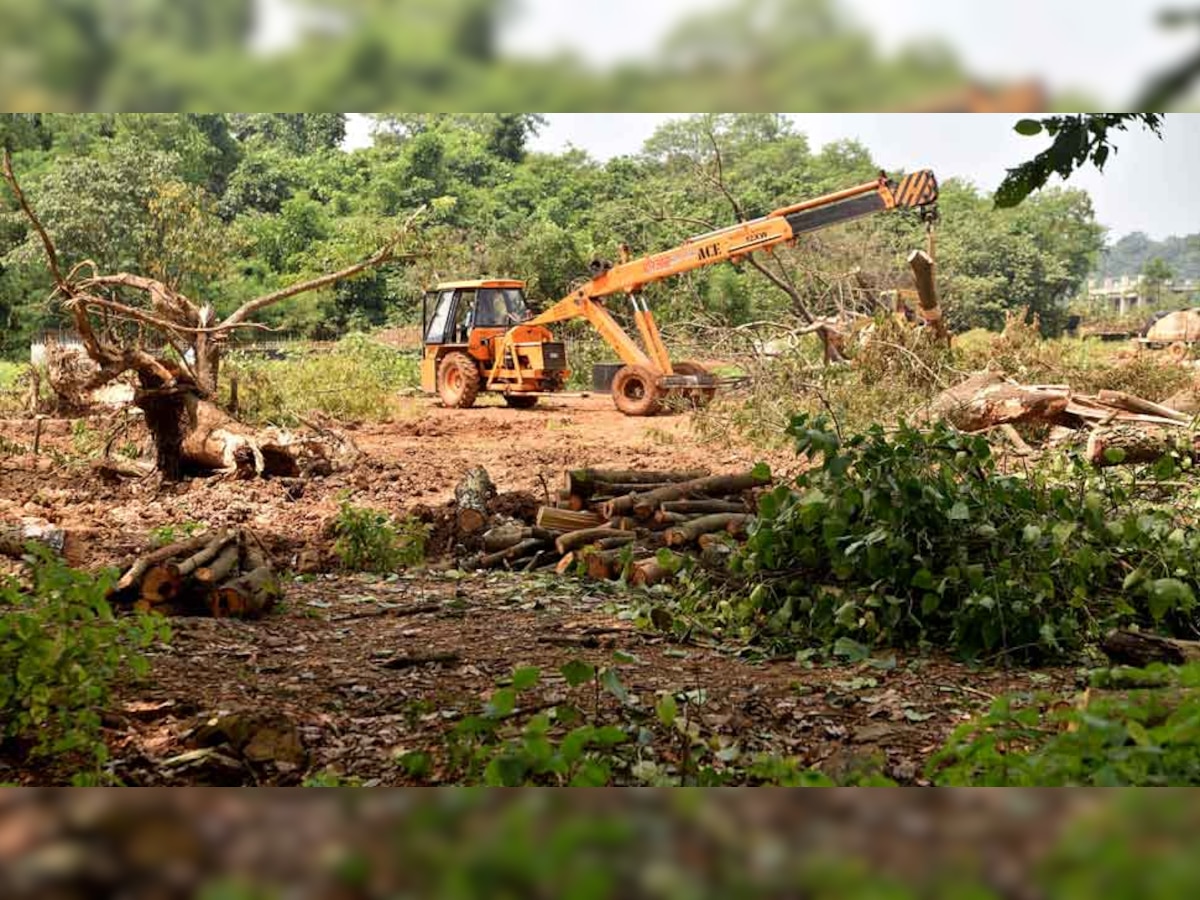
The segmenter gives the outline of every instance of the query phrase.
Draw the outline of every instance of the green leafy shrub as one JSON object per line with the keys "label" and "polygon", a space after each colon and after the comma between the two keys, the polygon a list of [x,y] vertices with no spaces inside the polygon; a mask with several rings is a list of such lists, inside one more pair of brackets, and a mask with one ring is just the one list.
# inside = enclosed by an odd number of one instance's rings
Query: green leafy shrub
{"label": "green leafy shrub", "polygon": [[101,736],[100,712],[106,704],[113,682],[127,673],[140,678],[147,670],[147,661],[137,652],[156,638],[166,639],[170,633],[161,622],[144,616],[116,618],[105,598],[114,577],[112,573],[96,576],[68,568],[47,550],[32,544],[31,583],[27,588],[11,578],[0,582],[0,732],[5,742],[14,741],[29,745],[36,756],[67,755],[93,774],[106,761],[107,751]]}
{"label": "green leafy shrub", "polygon": [[336,537],[334,551],[345,568],[353,571],[388,572],[421,563],[425,557],[425,549],[429,531],[428,526],[412,518],[397,521],[385,512],[353,506],[349,501],[343,501],[334,525]]}
{"label": "green leafy shrub", "polygon": [[1177,669],[1157,664],[1145,670],[1101,670],[1093,675],[1093,686],[1100,688],[1133,684],[1134,689],[1092,693],[1085,708],[1054,702],[1054,698],[1000,697],[984,716],[960,726],[928,763],[930,777],[943,786],[1200,786],[1200,664],[1193,663]]}
{"label": "green leafy shrub", "polygon": [[[699,608],[716,609],[745,631],[832,644],[838,637],[892,645],[934,644],[971,657],[1008,652],[1031,661],[1076,650],[1106,627],[1133,621],[1181,630],[1191,625],[1200,575],[1200,535],[1182,501],[1160,507],[1137,501],[1119,482],[1091,473],[1077,460],[1057,475],[1039,471],[1010,474],[1000,471],[985,437],[964,435],[940,424],[925,432],[903,424],[891,435],[878,425],[843,442],[824,420],[801,415],[789,427],[799,452],[820,463],[761,497],[758,521],[742,551],[731,562],[737,589],[735,601],[697,589],[690,601]],[[1173,462],[1167,459],[1160,474],[1170,474]]]}

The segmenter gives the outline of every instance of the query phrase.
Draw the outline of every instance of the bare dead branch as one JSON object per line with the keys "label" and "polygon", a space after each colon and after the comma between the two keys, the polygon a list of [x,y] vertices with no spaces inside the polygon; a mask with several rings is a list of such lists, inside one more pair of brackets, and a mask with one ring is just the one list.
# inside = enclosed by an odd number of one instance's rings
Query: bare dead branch
{"label": "bare dead branch", "polygon": [[57,287],[65,293],[70,293],[69,284],[63,279],[59,265],[58,258],[54,245],[44,227],[26,199],[25,195],[19,184],[12,168],[10,151],[6,147],[3,156],[3,175],[23,211],[40,238],[46,253],[49,267]]}
{"label": "bare dead branch", "polygon": [[221,331],[238,326],[249,316],[263,308],[298,294],[315,290],[391,261],[413,259],[419,254],[395,255],[395,248],[401,239],[406,236],[413,223],[424,213],[427,207],[423,206],[411,214],[392,239],[367,258],[341,270],[289,286],[247,302],[212,330]]}

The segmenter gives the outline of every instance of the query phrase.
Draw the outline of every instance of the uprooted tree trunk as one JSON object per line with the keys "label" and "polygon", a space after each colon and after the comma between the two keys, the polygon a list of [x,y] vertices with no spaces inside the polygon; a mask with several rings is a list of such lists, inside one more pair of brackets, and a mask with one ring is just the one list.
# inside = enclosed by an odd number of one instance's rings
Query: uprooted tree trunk
{"label": "uprooted tree trunk", "polygon": [[[368,257],[338,271],[304,281],[248,301],[221,322],[210,305],[197,303],[162,281],[130,273],[100,274],[92,261],[84,261],[64,274],[54,243],[25,196],[13,172],[8,150],[3,155],[3,175],[19,205],[43,245],[58,299],[70,314],[87,355],[98,368],[78,387],[81,397],[130,371],[137,375],[135,402],[143,411],[156,448],[157,466],[165,479],[178,480],[186,469],[292,474],[302,468],[301,454],[314,452],[314,441],[297,440],[275,429],[265,436],[239,424],[215,406],[221,358],[230,335],[239,328],[266,328],[250,320],[260,310],[299,294],[325,287],[386,263],[412,258],[413,254],[398,254],[396,248],[422,210],[415,212],[393,238]],[[155,331],[181,361],[175,362],[113,338],[111,329],[98,327],[93,320],[131,322]],[[328,460],[337,452],[333,447],[316,454]],[[142,298],[142,302],[126,302],[131,294]]]}

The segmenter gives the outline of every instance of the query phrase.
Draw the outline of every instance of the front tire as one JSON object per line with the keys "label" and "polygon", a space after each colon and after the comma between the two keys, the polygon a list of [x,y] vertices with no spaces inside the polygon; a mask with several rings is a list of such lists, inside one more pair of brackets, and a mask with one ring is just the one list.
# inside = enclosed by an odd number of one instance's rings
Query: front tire
{"label": "front tire", "polygon": [[480,388],[480,374],[475,361],[466,354],[459,352],[451,352],[444,357],[438,366],[438,393],[444,407],[465,409],[474,405]]}
{"label": "front tire", "polygon": [[611,390],[617,409],[627,416],[650,416],[656,414],[661,408],[662,393],[657,386],[657,376],[646,367],[634,365],[628,365],[617,371],[613,380]]}

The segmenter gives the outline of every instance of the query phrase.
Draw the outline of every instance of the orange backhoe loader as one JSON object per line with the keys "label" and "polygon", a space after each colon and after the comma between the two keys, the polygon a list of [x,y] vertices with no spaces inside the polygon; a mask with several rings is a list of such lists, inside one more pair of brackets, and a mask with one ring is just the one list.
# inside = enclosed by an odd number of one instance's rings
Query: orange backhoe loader
{"label": "orange backhoe loader", "polygon": [[[580,317],[591,323],[624,364],[613,377],[611,389],[617,409],[630,416],[654,415],[668,396],[686,397],[703,404],[714,395],[718,381],[695,362],[673,362],[640,290],[646,285],[685,272],[723,262],[738,263],[751,254],[795,240],[796,236],[880,212],[898,209],[918,210],[931,219],[936,213],[938,186],[933,172],[921,169],[895,182],[882,173],[877,180],[775,210],[768,215],[691,238],[673,249],[629,260],[623,247],[621,262],[593,261],[593,278],[538,315],[530,317],[520,281],[498,279],[441,283],[427,297],[423,308],[424,350],[421,374],[422,390],[438,394],[446,407],[470,408],[481,390],[500,392],[511,407],[531,408],[539,395],[562,390],[569,373],[564,344],[555,340],[547,325]],[[633,341],[604,305],[607,298],[618,294],[627,295],[642,344]]]}

